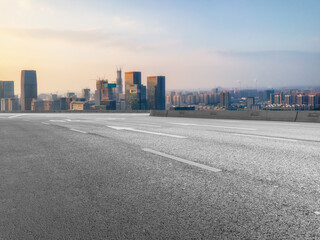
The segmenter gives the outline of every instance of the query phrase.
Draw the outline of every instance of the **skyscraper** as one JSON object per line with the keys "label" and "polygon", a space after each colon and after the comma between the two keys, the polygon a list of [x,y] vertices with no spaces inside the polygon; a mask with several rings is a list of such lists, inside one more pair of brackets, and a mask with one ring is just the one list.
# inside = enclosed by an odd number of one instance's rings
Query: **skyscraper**
{"label": "skyscraper", "polygon": [[255,103],[255,98],[253,97],[247,97],[247,107],[248,109],[252,109],[252,105],[256,104]]}
{"label": "skyscraper", "polygon": [[14,81],[0,81],[0,99],[3,98],[14,98]]}
{"label": "skyscraper", "polygon": [[115,110],[116,106],[116,84],[114,83],[109,83],[109,81],[107,80],[97,80],[96,83],[95,101],[96,103],[94,104],[98,106],[100,105],[104,105],[108,106],[105,108],[108,110]]}
{"label": "skyscraper", "polygon": [[140,110],[141,108],[141,72],[126,72],[125,75],[125,95],[126,101],[125,99],[126,105],[126,109],[129,110]]}
{"label": "skyscraper", "polygon": [[226,108],[226,109],[230,107],[230,96],[229,92],[225,91],[224,92],[220,92],[220,107],[222,107]]}
{"label": "skyscraper", "polygon": [[141,110],[146,110],[147,108],[147,87],[145,85],[141,84]]}
{"label": "skyscraper", "polygon": [[151,76],[147,78],[147,92],[148,104],[148,108],[152,110],[165,110],[166,108],[165,86],[165,76]]}
{"label": "skyscraper", "polygon": [[81,90],[83,91],[83,98],[85,98],[85,101],[89,101],[90,99],[90,89],[85,89]]}
{"label": "skyscraper", "polygon": [[120,94],[124,93],[123,92],[122,77],[122,72],[121,67],[118,71],[117,69],[117,77],[116,82],[117,86],[116,91],[116,100],[117,102],[120,101]]}
{"label": "skyscraper", "polygon": [[31,110],[31,105],[32,99],[37,99],[37,80],[36,71],[34,70],[22,70],[21,73],[21,110],[23,111],[27,110]]}

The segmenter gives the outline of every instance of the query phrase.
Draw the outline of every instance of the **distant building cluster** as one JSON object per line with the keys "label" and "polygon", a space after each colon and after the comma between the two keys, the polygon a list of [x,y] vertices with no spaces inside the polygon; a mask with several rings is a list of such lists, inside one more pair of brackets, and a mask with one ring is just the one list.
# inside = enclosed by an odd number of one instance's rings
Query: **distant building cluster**
{"label": "distant building cluster", "polygon": [[122,70],[118,68],[116,81],[110,81],[106,79],[100,79],[96,80],[96,89],[93,94],[88,88],[82,90],[81,96],[77,96],[75,92],[69,92],[64,96],[59,96],[56,94],[38,94],[38,84],[37,75],[35,70],[21,70],[21,92],[20,99],[14,95],[14,81],[0,81],[0,107],[1,111],[50,111],[69,110],[73,111],[96,110],[147,110],[151,109],[158,110],[166,110],[165,83],[165,76],[151,76],[147,77],[147,87],[141,83],[141,72],[125,72],[124,92],[123,89]]}
{"label": "distant building cluster", "polygon": [[167,109],[172,110],[320,110],[320,89],[268,89],[264,90],[250,89],[238,89],[228,90],[217,88],[205,91],[170,91],[166,92],[166,81],[165,76],[148,76],[146,80],[147,84],[142,84],[141,72],[136,71],[130,72],[125,72],[123,84],[122,69],[117,69],[115,82],[105,79],[100,79],[96,80],[96,88],[93,92],[88,88],[83,89],[79,95],[74,92],[67,92],[64,97],[56,94],[38,94],[38,85],[37,74],[35,70],[21,70],[21,92],[20,99],[14,93],[14,81],[0,81],[0,111],[54,111],[67,110],[74,111],[97,110],[163,110]]}
{"label": "distant building cluster", "polygon": [[210,91],[182,91],[178,92],[174,91],[169,92],[166,97],[166,109],[178,110],[182,109],[187,110],[245,110],[320,110],[320,89],[268,89],[259,91],[255,89],[231,90],[225,90],[213,89]]}

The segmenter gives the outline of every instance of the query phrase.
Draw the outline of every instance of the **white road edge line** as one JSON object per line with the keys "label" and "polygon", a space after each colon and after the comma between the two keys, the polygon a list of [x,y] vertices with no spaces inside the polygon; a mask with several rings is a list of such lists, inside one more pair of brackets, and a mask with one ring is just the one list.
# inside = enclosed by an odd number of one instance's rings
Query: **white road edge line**
{"label": "white road edge line", "polygon": [[222,170],[217,168],[211,167],[206,165],[191,161],[174,156],[166,154],[166,153],[159,152],[151,149],[145,148],[141,149],[146,152],[153,153],[153,154],[168,158],[174,160],[187,164],[193,166],[200,168],[217,173],[217,172],[221,172]]}
{"label": "white road edge line", "polygon": [[171,123],[173,124],[185,126],[192,126],[207,127],[220,128],[231,129],[244,130],[255,131],[258,130],[253,128],[249,128],[233,127],[224,126],[212,125],[203,125],[199,124],[185,123]]}
{"label": "white road edge line", "polygon": [[233,135],[244,136],[251,137],[262,138],[267,139],[278,140],[287,141],[296,142],[299,140],[293,139],[280,138],[276,137],[263,136],[255,135],[244,134],[238,133],[233,133]]}
{"label": "white road edge line", "polygon": [[176,138],[185,139],[188,137],[183,136],[168,134],[164,133],[154,132],[142,130],[140,130],[128,127],[109,126],[107,126],[107,127],[117,130],[123,130],[137,132],[145,133],[150,134],[164,136]]}
{"label": "white road edge line", "polygon": [[41,123],[46,125],[50,125],[50,124],[45,122],[41,122]]}
{"label": "white road edge line", "polygon": [[18,115],[14,115],[7,118],[14,118],[26,115],[27,114],[20,114]]}
{"label": "white road edge line", "polygon": [[87,132],[75,129],[73,129],[73,128],[69,130],[73,131],[82,133],[87,134]]}

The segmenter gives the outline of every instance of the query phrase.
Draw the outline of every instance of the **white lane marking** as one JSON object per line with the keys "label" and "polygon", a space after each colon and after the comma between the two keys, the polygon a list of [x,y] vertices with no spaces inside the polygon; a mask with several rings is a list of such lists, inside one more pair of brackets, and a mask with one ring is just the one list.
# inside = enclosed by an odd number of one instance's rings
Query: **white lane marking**
{"label": "white lane marking", "polygon": [[76,129],[73,129],[73,128],[69,130],[73,131],[86,134],[87,132]]}
{"label": "white lane marking", "polygon": [[27,114],[20,114],[18,115],[14,115],[7,118],[14,118],[26,115]]}
{"label": "white lane marking", "polygon": [[123,130],[137,132],[145,133],[150,134],[165,136],[171,137],[184,139],[188,137],[183,136],[168,134],[164,133],[154,132],[142,130],[140,130],[128,127],[109,126],[107,126],[107,127],[117,130]]}
{"label": "white lane marking", "polygon": [[276,121],[255,121],[247,120],[249,121],[253,124],[260,124],[264,125],[267,124],[277,126],[299,126],[302,124],[294,122],[290,123],[283,123]]}
{"label": "white lane marking", "polygon": [[96,120],[109,120],[107,121],[112,120],[126,120],[126,118],[96,118]]}
{"label": "white lane marking", "polygon": [[41,123],[46,125],[50,125],[50,124],[45,122],[41,122]]}
{"label": "white lane marking", "polygon": [[142,126],[153,127],[162,127],[159,125],[145,124],[137,124],[133,123],[133,124]]}
{"label": "white lane marking", "polygon": [[74,121],[75,122],[80,122],[82,120],[75,120],[67,119],[63,119],[68,122]]}
{"label": "white lane marking", "polygon": [[250,128],[234,127],[223,126],[213,125],[203,125],[199,124],[185,123],[171,123],[173,124],[185,126],[192,126],[207,127],[220,128],[231,129],[246,130],[255,131],[258,129]]}
{"label": "white lane marking", "polygon": [[244,134],[238,133],[232,133],[233,135],[244,136],[249,137],[262,138],[267,139],[278,140],[285,141],[296,142],[299,140],[293,139],[282,138],[276,137],[263,136],[255,135]]}
{"label": "white lane marking", "polygon": [[145,148],[144,148],[141,150],[148,152],[153,153],[153,154],[168,158],[174,160],[184,163],[201,168],[207,170],[214,172],[221,172],[222,170],[217,168],[211,167],[206,165],[191,161],[174,156],[166,154],[166,153],[159,152],[151,149]]}
{"label": "white lane marking", "polygon": [[66,122],[63,120],[49,120],[52,122]]}

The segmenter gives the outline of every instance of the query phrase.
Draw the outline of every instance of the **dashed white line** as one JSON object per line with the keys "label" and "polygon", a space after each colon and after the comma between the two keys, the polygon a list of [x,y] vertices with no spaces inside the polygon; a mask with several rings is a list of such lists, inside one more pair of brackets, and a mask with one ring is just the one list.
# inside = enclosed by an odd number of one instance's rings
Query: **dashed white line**
{"label": "dashed white line", "polygon": [[188,137],[177,135],[168,134],[164,133],[154,132],[142,130],[140,130],[128,127],[109,126],[107,126],[107,127],[117,130],[123,130],[137,132],[145,133],[150,134],[164,136],[170,137],[184,139]]}
{"label": "dashed white line", "polygon": [[174,156],[164,153],[156,151],[151,149],[145,148],[141,149],[146,152],[149,152],[154,154],[157,155],[164,157],[180,162],[193,166],[200,168],[217,173],[217,172],[221,172],[223,170],[216,168],[212,167],[202,164],[188,160],[184,159]]}
{"label": "dashed white line", "polygon": [[73,129],[73,128],[69,130],[81,133],[86,134],[87,132],[76,129]]}
{"label": "dashed white line", "polygon": [[160,125],[146,124],[134,124],[136,125],[150,127],[162,127]]}
{"label": "dashed white line", "polygon": [[50,124],[45,122],[41,122],[41,124],[50,125]]}
{"label": "dashed white line", "polygon": [[10,116],[7,118],[14,118],[26,115],[24,114],[21,114],[17,115]]}
{"label": "dashed white line", "polygon": [[229,129],[246,130],[252,131],[256,131],[258,129],[250,128],[234,127],[223,126],[213,125],[203,125],[199,124],[187,123],[171,123],[173,124],[185,126],[192,126],[207,127],[220,128]]}
{"label": "dashed white line", "polygon": [[63,120],[49,120],[52,122],[66,122]]}
{"label": "dashed white line", "polygon": [[275,137],[265,136],[255,135],[245,134],[237,133],[233,133],[233,135],[244,136],[249,137],[262,138],[267,139],[278,140],[285,141],[296,142],[299,140],[293,139],[283,138]]}

